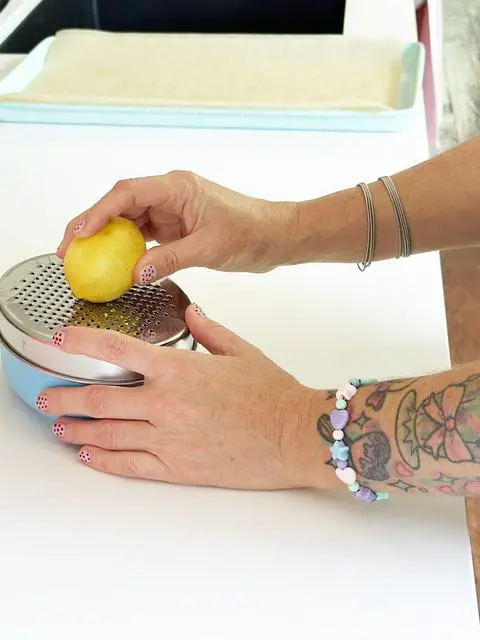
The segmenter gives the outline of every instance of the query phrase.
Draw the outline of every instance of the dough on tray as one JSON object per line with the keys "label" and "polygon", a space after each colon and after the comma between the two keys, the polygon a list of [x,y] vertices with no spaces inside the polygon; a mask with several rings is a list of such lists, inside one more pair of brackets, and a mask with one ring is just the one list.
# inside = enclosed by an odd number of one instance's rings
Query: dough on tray
{"label": "dough on tray", "polygon": [[362,39],[339,36],[300,36],[113,33],[89,30],[64,30],[57,34],[42,70],[22,92],[0,96],[0,100],[10,102],[82,104],[121,106],[218,107],[293,109],[392,109],[396,107],[400,81],[404,43],[389,39]]}

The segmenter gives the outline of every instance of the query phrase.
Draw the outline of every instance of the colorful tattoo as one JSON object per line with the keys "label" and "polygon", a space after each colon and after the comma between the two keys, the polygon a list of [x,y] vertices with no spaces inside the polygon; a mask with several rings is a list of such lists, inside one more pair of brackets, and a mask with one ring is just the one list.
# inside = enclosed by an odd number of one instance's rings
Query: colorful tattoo
{"label": "colorful tattoo", "polygon": [[416,391],[410,391],[401,402],[398,412],[396,436],[398,449],[403,459],[415,469],[419,469],[420,461],[419,451],[423,451],[437,460],[443,458],[455,463],[480,461],[480,375],[469,377],[464,383],[449,386],[441,392],[433,393],[418,405]]}
{"label": "colorful tattoo", "polygon": [[407,388],[417,380],[417,378],[408,378],[410,379],[388,381],[382,382],[378,384],[372,394],[367,399],[366,406],[371,408],[375,411],[380,411],[383,407],[386,397],[390,393],[401,391]]}
{"label": "colorful tattoo", "polygon": [[[364,407],[353,404],[350,425],[345,439],[351,450],[352,461],[360,477],[367,482],[382,483],[405,493],[427,493],[433,491],[446,495],[471,495],[480,497],[480,375],[476,374],[447,386],[421,398],[418,389],[412,387],[418,379],[398,380],[378,384],[366,399]],[[322,438],[330,444],[334,443],[329,415],[321,415],[316,426]],[[389,398],[393,394],[399,394],[398,402],[392,403]],[[390,415],[395,419],[393,426]]]}

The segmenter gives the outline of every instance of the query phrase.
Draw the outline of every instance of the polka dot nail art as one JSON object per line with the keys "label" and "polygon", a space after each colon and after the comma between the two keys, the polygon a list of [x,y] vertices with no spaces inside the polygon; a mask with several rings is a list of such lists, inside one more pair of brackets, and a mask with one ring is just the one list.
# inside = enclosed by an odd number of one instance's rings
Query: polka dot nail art
{"label": "polka dot nail art", "polygon": [[193,304],[193,309],[196,314],[202,317],[206,317],[206,315],[202,309],[196,304]]}
{"label": "polka dot nail art", "polygon": [[140,279],[140,284],[145,285],[152,283],[158,279],[157,275],[157,271],[154,265],[148,265],[141,270]]}
{"label": "polka dot nail art", "polygon": [[91,461],[92,457],[90,452],[81,450],[78,455],[78,456],[81,461],[86,464],[89,464]]}
{"label": "polka dot nail art", "polygon": [[52,339],[53,346],[60,347],[62,346],[64,341],[64,337],[65,337],[63,332],[59,332],[55,333]]}
{"label": "polka dot nail art", "polygon": [[46,412],[48,408],[48,403],[47,398],[45,394],[42,394],[37,397],[36,402],[36,406],[39,411]]}
{"label": "polka dot nail art", "polygon": [[78,233],[84,228],[85,224],[85,219],[78,221],[76,225],[75,225],[73,229],[73,233],[77,234]]}
{"label": "polka dot nail art", "polygon": [[65,433],[65,425],[59,422],[57,422],[52,426],[52,431],[55,436],[59,438],[63,437]]}

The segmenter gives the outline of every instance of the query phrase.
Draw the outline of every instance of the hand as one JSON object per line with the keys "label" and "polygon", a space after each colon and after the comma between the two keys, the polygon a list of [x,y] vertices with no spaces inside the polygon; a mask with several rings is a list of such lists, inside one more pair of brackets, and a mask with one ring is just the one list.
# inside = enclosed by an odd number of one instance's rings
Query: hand
{"label": "hand", "polygon": [[79,456],[84,463],[101,471],[127,476],[160,480],[173,483],[256,489],[274,489],[323,485],[322,473],[330,477],[324,463],[328,457],[326,448],[316,430],[317,417],[326,409],[318,406],[318,393],[301,385],[256,349],[225,328],[204,317],[197,307],[190,305],[185,318],[193,335],[210,353],[190,352],[167,347],[159,348],[115,332],[68,326],[54,341],[65,351],[101,359],[143,374],[145,379],[144,386],[128,388],[93,385],[79,388],[48,388],[38,397],[37,406],[51,415],[86,415],[96,419],[85,420],[62,417],[54,424],[53,431],[63,442],[82,446]]}
{"label": "hand", "polygon": [[137,265],[134,274],[134,281],[143,285],[187,267],[207,267],[224,271],[267,271],[283,263],[283,257],[291,234],[288,228],[295,222],[295,205],[291,203],[274,203],[242,195],[187,172],[175,171],[163,176],[140,178],[121,181],[95,205],[69,223],[62,242],[57,251],[58,256],[62,259],[75,234],[86,237],[98,231],[112,218],[121,216],[134,220],[144,234],[146,241],[154,240],[162,245],[148,250]]}

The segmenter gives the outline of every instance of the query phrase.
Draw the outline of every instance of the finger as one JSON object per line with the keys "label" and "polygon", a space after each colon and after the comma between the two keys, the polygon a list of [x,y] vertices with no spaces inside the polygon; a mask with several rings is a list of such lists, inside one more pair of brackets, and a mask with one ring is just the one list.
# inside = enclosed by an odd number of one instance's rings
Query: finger
{"label": "finger", "polygon": [[74,230],[81,221],[81,216],[77,216],[68,223],[65,229],[64,235],[62,240],[60,244],[57,249],[56,253],[58,257],[63,259],[65,255],[66,251],[74,236]]}
{"label": "finger", "polygon": [[135,219],[134,221],[141,231],[149,222],[149,213],[148,209],[146,209],[142,208],[142,210],[139,215]]}
{"label": "finger", "polygon": [[154,239],[150,229],[150,225],[147,223],[140,228],[140,230],[144,237],[146,243],[153,241]]}
{"label": "finger", "polygon": [[131,218],[139,217],[146,207],[167,205],[174,201],[178,203],[180,211],[184,193],[193,185],[194,179],[193,175],[187,172],[172,172],[168,174],[127,179],[118,181],[111,190],[81,216],[82,226],[78,231],[79,237],[86,237],[100,230],[110,220],[121,215]]}
{"label": "finger", "polygon": [[62,417],[53,424],[52,433],[61,441],[69,444],[82,445],[91,445],[110,450],[128,450],[147,451],[155,444],[154,439],[157,431],[151,423],[145,421],[109,420],[104,419],[94,420],[82,420]]}
{"label": "finger", "polygon": [[97,232],[105,226],[111,219],[122,216],[135,219],[143,214],[145,207],[137,202],[137,190],[132,187],[136,181],[132,180],[121,180],[96,203],[82,214],[75,230],[79,237],[87,237]]}
{"label": "finger", "polygon": [[159,219],[157,210],[153,211],[149,210],[147,223],[143,228],[147,227],[150,235],[156,240],[158,244],[162,244],[175,241],[183,237],[183,230],[181,221],[170,214],[166,214],[163,219]]}
{"label": "finger", "polygon": [[143,387],[132,388],[128,387],[96,385],[87,385],[82,387],[53,387],[45,389],[37,398],[36,405],[39,410],[49,415],[56,415],[133,420],[145,420],[147,412],[146,408],[147,398]]}
{"label": "finger", "polygon": [[163,277],[169,276],[182,269],[197,266],[209,266],[209,256],[199,241],[200,233],[195,236],[190,236],[152,248],[145,253],[137,264],[134,271],[134,281],[140,284],[148,284],[157,280]]}
{"label": "finger", "polygon": [[80,460],[88,466],[103,472],[121,476],[170,482],[174,482],[174,479],[168,467],[156,456],[147,452],[121,451],[110,451],[90,446],[81,449],[78,455]]}
{"label": "finger", "polygon": [[[81,354],[95,359],[102,360],[148,377],[155,375],[157,371],[159,353],[158,348],[142,340],[111,330],[104,330],[82,327],[67,327],[54,335],[52,340],[54,345],[63,351],[74,354]],[[165,369],[165,359],[163,359],[161,368]]]}
{"label": "finger", "polygon": [[208,318],[198,305],[194,304],[188,307],[186,311],[186,322],[194,338],[208,350],[212,355],[243,355],[247,354],[254,355],[259,353],[258,349],[222,325],[215,322]]}
{"label": "finger", "polygon": [[173,208],[179,212],[183,211],[185,201],[190,197],[198,187],[199,178],[190,172],[180,171],[173,171],[167,174],[159,176],[152,176],[122,180],[116,183],[113,188],[94,205],[75,219],[68,225],[62,242],[57,250],[57,255],[62,259],[72,239],[76,234],[80,237],[88,237],[103,228],[108,221],[116,217],[122,216],[135,220],[143,214],[146,208],[154,206],[164,207],[168,210]]}
{"label": "finger", "polygon": [[[56,251],[57,256],[63,259],[70,244],[75,236],[86,237],[91,235],[103,227],[95,228],[85,231],[86,221],[86,216],[89,210],[74,218],[67,226],[62,241]],[[121,216],[132,220],[140,227],[139,220],[143,225],[148,217],[148,214],[142,222],[142,218],[146,212],[144,207],[135,207],[131,209],[127,209],[120,214]]]}

